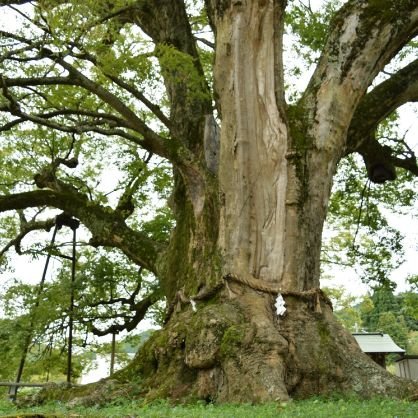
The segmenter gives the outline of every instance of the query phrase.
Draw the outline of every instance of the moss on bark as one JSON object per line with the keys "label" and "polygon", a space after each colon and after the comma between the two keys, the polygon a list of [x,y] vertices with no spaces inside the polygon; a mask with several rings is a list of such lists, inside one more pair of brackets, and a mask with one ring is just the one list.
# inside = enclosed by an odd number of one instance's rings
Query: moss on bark
{"label": "moss on bark", "polygon": [[87,386],[65,390],[61,387],[43,391],[38,400],[58,399],[62,401],[85,405],[105,403],[118,396],[151,400],[168,399],[176,403],[193,402],[199,400],[210,402],[263,402],[321,395],[329,395],[334,393],[353,394],[368,398],[379,395],[406,399],[418,390],[418,384],[391,375],[375,363],[361,351],[353,337],[336,322],[329,306],[321,302],[322,312],[318,312],[307,302],[295,297],[286,297],[287,313],[277,320],[272,309],[272,297],[237,287],[234,291],[235,297],[231,299],[225,291],[216,303],[199,303],[195,312],[189,304],[174,314],[165,328],[154,333],[141,349],[131,364],[108,379]]}

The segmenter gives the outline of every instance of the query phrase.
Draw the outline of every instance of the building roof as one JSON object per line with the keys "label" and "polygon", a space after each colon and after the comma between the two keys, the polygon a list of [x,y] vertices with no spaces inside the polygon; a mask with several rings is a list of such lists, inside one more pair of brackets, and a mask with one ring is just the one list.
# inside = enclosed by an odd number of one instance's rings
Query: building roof
{"label": "building roof", "polygon": [[378,333],[352,333],[363,352],[368,353],[405,353],[405,351],[396,344],[388,334]]}

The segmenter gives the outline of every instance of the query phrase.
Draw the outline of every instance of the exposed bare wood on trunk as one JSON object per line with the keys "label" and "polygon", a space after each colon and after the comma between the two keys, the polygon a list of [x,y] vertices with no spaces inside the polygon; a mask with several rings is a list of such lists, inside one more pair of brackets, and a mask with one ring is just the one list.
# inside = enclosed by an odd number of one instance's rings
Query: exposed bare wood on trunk
{"label": "exposed bare wood on trunk", "polygon": [[283,246],[285,210],[286,168],[287,129],[280,113],[275,93],[277,89],[275,73],[276,67],[275,51],[274,2],[255,2],[237,2],[217,21],[217,44],[215,69],[216,87],[220,100],[222,119],[220,174],[221,190],[223,201],[222,226],[220,236],[220,244],[224,251],[226,269],[238,275],[249,274],[265,280],[279,281],[283,268]]}

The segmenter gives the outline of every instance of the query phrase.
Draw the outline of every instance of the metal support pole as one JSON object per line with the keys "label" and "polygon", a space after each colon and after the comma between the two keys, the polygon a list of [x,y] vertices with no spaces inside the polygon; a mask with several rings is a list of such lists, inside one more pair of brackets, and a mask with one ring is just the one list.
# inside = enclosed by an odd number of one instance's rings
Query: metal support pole
{"label": "metal support pole", "polygon": [[65,213],[62,213],[56,217],[56,221],[43,272],[36,296],[34,306],[32,307],[31,318],[27,335],[24,341],[22,357],[20,361],[15,384],[9,386],[9,398],[14,401],[16,400],[19,383],[22,376],[24,367],[32,338],[35,324],[36,314],[36,310],[39,306],[42,293],[51,256],[51,250],[55,242],[57,231],[64,226],[67,226],[73,230],[73,248],[72,257],[61,254],[59,255],[60,257],[72,260],[71,289],[71,295],[69,321],[69,342],[68,361],[67,382],[71,384],[72,370],[71,364],[72,360],[73,320],[74,306],[74,286],[75,278],[76,256],[76,230],[80,224],[78,220]]}
{"label": "metal support pole", "polygon": [[110,376],[113,375],[114,371],[115,361],[116,343],[116,333],[114,332],[113,331],[112,336],[111,352],[110,371]]}
{"label": "metal support pole", "polygon": [[[19,365],[16,377],[16,383],[19,383],[23,373],[24,368],[32,337],[34,325],[35,325],[36,311],[39,305],[41,296],[43,289],[49,264],[51,256],[51,249],[54,244],[58,228],[57,224],[54,229],[45,264],[41,280],[39,284],[34,306],[32,307],[31,318],[27,335],[24,341],[22,356]],[[17,396],[18,385],[14,385],[9,387],[8,395],[11,400],[15,401]]]}
{"label": "metal support pole", "polygon": [[72,376],[72,362],[73,340],[74,314],[74,289],[75,279],[76,257],[76,227],[72,227],[73,231],[73,236],[72,259],[71,283],[70,292],[70,298],[69,321],[69,328],[68,347],[67,370],[67,384],[70,385]]}

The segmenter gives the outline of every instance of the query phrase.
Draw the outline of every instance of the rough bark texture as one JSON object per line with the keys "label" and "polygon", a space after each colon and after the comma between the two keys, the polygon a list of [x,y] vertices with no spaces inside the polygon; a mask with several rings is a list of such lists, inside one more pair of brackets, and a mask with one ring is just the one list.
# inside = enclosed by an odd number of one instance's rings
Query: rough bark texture
{"label": "rough bark texture", "polygon": [[[283,95],[280,29],[283,23],[284,2],[259,0],[255,1],[207,2],[211,21],[216,30],[215,90],[222,123],[217,191],[204,197],[218,202],[212,215],[219,216],[219,224],[202,212],[199,223],[189,226],[188,262],[183,265],[211,267],[211,274],[201,275],[190,282],[182,276],[176,288],[181,290],[166,328],[155,336],[138,355],[135,361],[146,384],[153,388],[148,396],[181,399],[189,397],[221,402],[259,402],[335,392],[354,392],[363,396],[378,394],[404,396],[415,387],[389,375],[361,352],[354,339],[334,319],[330,307],[320,293],[308,293],[319,286],[319,262],[321,235],[334,173],[338,161],[344,153],[348,129],[356,107],[374,76],[404,40],[414,32],[405,20],[406,27],[394,29],[402,35],[392,37],[395,23],[389,19],[383,24],[372,15],[365,15],[374,11],[357,2],[352,2],[343,10],[341,23],[337,22],[317,70],[302,100],[286,113]],[[285,297],[288,310],[283,318],[277,317],[274,306],[276,293],[268,290],[280,288]],[[196,233],[199,224],[216,226],[210,240],[206,230],[203,235]],[[374,26],[373,37],[357,39],[357,33]],[[215,249],[202,263],[203,247]],[[131,372],[124,370],[119,376],[128,380]],[[225,279],[229,273],[240,279],[235,281]],[[408,3],[413,16],[417,8]]]}
{"label": "rough bark texture", "polygon": [[49,389],[42,392],[33,400],[37,402],[52,399],[69,401],[74,405],[95,405],[111,401],[116,396],[145,397],[149,400],[167,398],[175,402],[187,402],[199,400],[210,402],[263,402],[306,398],[313,395],[355,395],[365,398],[384,396],[407,398],[417,391],[416,383],[391,375],[361,351],[352,335],[336,322],[329,304],[321,301],[320,312],[315,300],[303,301],[298,297],[286,297],[287,313],[283,318],[277,318],[269,296],[262,295],[248,289],[235,288],[236,296],[232,299],[227,294],[208,303],[197,303],[198,310],[194,312],[189,303],[176,313],[164,329],[155,333],[139,352],[130,366],[114,374],[111,379],[87,386],[65,390],[61,387]]}

